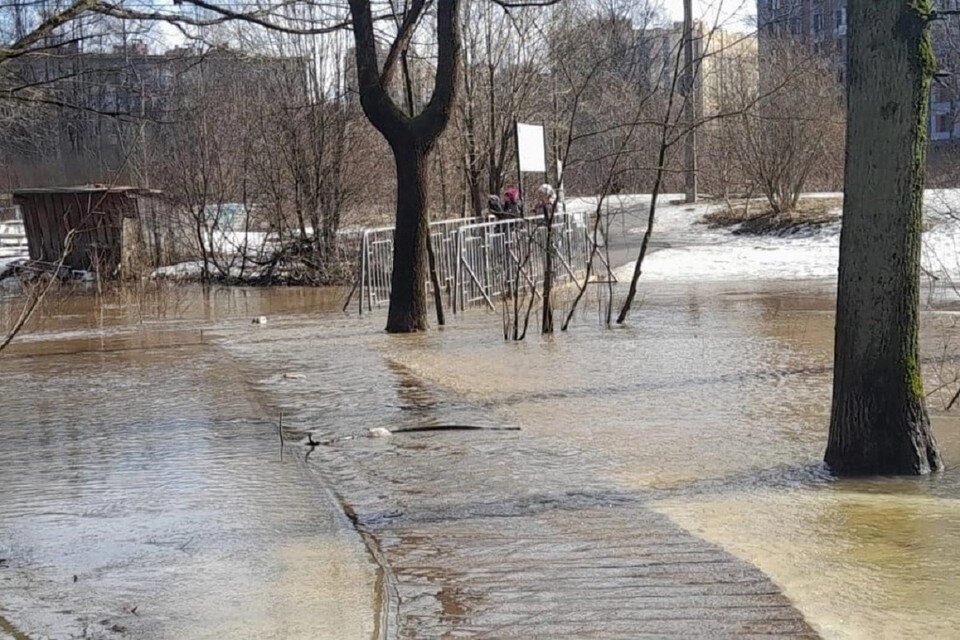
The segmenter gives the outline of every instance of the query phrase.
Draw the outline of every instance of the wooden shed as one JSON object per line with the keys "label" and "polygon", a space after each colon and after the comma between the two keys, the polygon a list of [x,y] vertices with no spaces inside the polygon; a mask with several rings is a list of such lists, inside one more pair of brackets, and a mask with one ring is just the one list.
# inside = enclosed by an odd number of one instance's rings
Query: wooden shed
{"label": "wooden shed", "polygon": [[73,231],[72,240],[63,265],[76,270],[96,271],[103,277],[138,274],[145,268],[172,264],[194,253],[184,233],[180,218],[159,192],[127,186],[110,186],[94,184],[85,186],[27,189],[18,190],[13,193],[14,202],[21,207],[31,260],[56,264],[64,254],[68,236]]}

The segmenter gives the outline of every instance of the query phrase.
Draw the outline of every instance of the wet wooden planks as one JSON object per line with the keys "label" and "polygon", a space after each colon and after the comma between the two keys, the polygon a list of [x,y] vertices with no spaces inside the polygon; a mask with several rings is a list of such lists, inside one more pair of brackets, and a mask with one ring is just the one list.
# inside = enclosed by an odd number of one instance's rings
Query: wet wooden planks
{"label": "wet wooden planks", "polygon": [[[591,509],[506,519],[453,520],[428,527],[405,528],[400,522],[377,532],[396,579],[398,597],[395,630],[398,637],[594,637],[598,638],[637,637],[817,637],[800,613],[764,574],[726,552],[683,531],[663,516],[639,504],[608,509]],[[591,529],[570,524],[571,519],[594,523]]]}

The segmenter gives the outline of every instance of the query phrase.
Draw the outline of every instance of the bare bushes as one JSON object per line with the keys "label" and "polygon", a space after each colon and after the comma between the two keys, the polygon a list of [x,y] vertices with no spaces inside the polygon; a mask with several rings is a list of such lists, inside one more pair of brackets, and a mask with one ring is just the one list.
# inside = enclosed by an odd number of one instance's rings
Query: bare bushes
{"label": "bare bushes", "polygon": [[724,127],[721,142],[729,151],[727,158],[737,169],[743,182],[741,194],[763,194],[774,214],[796,209],[801,193],[807,189],[838,189],[842,182],[842,174],[845,119],[842,86],[829,60],[801,45],[774,42],[761,72],[761,82],[755,89],[745,86],[738,87],[742,94],[730,96],[732,110],[739,113]]}

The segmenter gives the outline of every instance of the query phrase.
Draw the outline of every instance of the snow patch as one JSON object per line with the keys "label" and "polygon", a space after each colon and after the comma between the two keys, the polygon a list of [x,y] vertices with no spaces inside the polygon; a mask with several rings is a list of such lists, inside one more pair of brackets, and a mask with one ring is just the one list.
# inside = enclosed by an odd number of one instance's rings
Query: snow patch
{"label": "snow patch", "polygon": [[[653,238],[657,244],[669,246],[649,252],[644,262],[642,279],[655,281],[801,279],[835,278],[838,270],[840,223],[832,223],[821,228],[787,236],[760,236],[734,235],[731,228],[712,229],[702,223],[703,216],[721,205],[714,201],[689,205],[678,202],[683,196],[668,194],[658,198]],[[925,195],[925,231],[923,235],[922,263],[926,270],[960,280],[960,189],[928,190]],[[650,196],[613,196],[610,203],[613,233],[618,232],[617,209],[632,209],[626,231],[627,236],[640,236],[646,231],[646,211],[636,208],[649,206]],[[568,203],[568,210],[594,211],[596,207],[596,199],[578,198]],[[619,280],[629,280],[635,266],[635,261],[614,269]],[[843,197],[841,193],[819,193],[804,197],[833,198]]]}
{"label": "snow patch", "polygon": [[150,275],[155,278],[168,278],[177,279],[199,277],[202,273],[204,264],[200,261],[190,261],[157,268]]}

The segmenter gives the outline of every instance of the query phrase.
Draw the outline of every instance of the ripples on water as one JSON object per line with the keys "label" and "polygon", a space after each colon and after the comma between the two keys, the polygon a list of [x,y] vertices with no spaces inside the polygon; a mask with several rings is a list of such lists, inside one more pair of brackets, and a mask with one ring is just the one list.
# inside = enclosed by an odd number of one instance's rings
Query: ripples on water
{"label": "ripples on water", "polygon": [[[397,342],[392,355],[423,376],[523,426],[525,434],[588,452],[573,463],[578,473],[611,479],[620,490],[652,504],[691,531],[758,565],[785,589],[820,632],[829,637],[923,637],[952,635],[960,621],[953,604],[960,595],[960,582],[953,573],[960,562],[960,485],[955,467],[960,457],[957,418],[934,410],[936,430],[950,468],[933,478],[832,481],[821,464],[829,413],[833,319],[829,291],[807,284],[648,287],[649,295],[630,328],[605,332],[585,326],[569,335],[514,346],[458,328],[437,335],[438,348],[423,351]],[[932,318],[925,324],[924,351],[929,359],[941,355],[943,324]]]}
{"label": "ripples on water", "polygon": [[73,327],[83,318],[64,322],[66,331],[19,344],[18,355],[0,357],[0,602],[0,614],[34,637],[267,638],[370,638],[374,624],[374,571],[365,551],[336,504],[291,455],[279,463],[276,423],[265,416],[261,401],[249,386],[249,375],[212,346],[175,346],[196,341],[196,330],[182,330],[191,322],[177,319],[164,328],[180,331],[162,333],[124,325],[93,332]]}
{"label": "ripples on water", "polygon": [[[491,331],[489,314],[476,314],[442,332],[411,336],[385,336],[373,326],[345,329],[337,320],[304,322],[297,317],[271,324],[265,332],[222,331],[221,346],[258,369],[292,372],[297,376],[264,375],[258,386],[280,402],[293,428],[311,431],[316,439],[335,443],[311,453],[310,468],[327,478],[354,513],[359,526],[376,539],[389,568],[390,607],[387,630],[401,637],[435,637],[454,632],[493,637],[503,634],[552,637],[600,634],[606,637],[634,637],[638,626],[653,634],[722,635],[745,633],[805,634],[804,621],[760,574],[714,546],[692,537],[646,506],[647,497],[616,483],[608,472],[608,452],[602,448],[587,447],[574,436],[584,425],[563,433],[540,432],[524,422],[527,432],[487,431],[398,434],[388,439],[363,438],[369,428],[441,425],[513,425],[519,416],[484,400],[476,391],[516,385],[515,404],[533,377],[563,372],[559,365],[543,372],[511,360],[512,372],[492,380],[483,375],[485,362],[504,363],[514,349],[552,349],[533,340],[526,345],[506,345]],[[426,368],[436,361],[451,366],[451,375]],[[472,382],[474,391],[455,388],[456,375]],[[720,617],[710,612],[719,605],[737,611]],[[458,351],[465,344],[485,355]]]}
{"label": "ripples on water", "polygon": [[[733,596],[730,585],[751,584],[750,604],[762,604],[787,627],[753,627],[755,632],[805,632],[751,568],[677,528],[672,522],[760,568],[777,582],[819,632],[829,637],[944,637],[958,624],[960,516],[956,468],[933,478],[834,482],[820,465],[829,411],[832,322],[830,291],[812,283],[761,285],[651,285],[629,328],[603,330],[584,322],[567,334],[515,344],[501,340],[498,315],[474,312],[453,320],[451,327],[419,336],[386,336],[379,332],[380,319],[309,313],[322,302],[296,290],[268,294],[274,302],[242,304],[234,313],[254,315],[276,303],[266,328],[197,313],[232,360],[214,351],[170,350],[163,357],[85,355],[67,372],[45,360],[19,361],[23,382],[5,382],[4,398],[16,389],[19,401],[1,409],[6,416],[43,415],[51,393],[66,388],[81,420],[72,423],[54,400],[48,424],[28,421],[0,454],[9,488],[0,540],[12,539],[42,566],[40,594],[53,601],[70,566],[110,566],[112,553],[129,558],[144,580],[170,557],[142,552],[147,529],[173,545],[182,520],[210,522],[210,537],[235,542],[238,555],[290,539],[272,566],[246,574],[243,593],[255,601],[266,575],[298,562],[316,532],[338,530],[315,522],[317,505],[300,494],[328,482],[354,512],[359,526],[376,537],[392,569],[392,632],[423,637],[450,631],[585,634],[598,619],[611,636],[642,628],[677,634],[690,629],[650,602],[676,602],[704,635],[730,633],[706,612]],[[292,438],[308,432],[337,444],[316,449],[301,476],[261,472],[276,438],[264,418],[282,410]],[[216,593],[225,572],[208,571],[206,560],[195,573],[203,588],[188,589],[175,579],[162,610],[212,613],[197,592]],[[399,435],[383,440],[362,438],[370,427],[422,426],[428,424],[519,425],[522,432],[455,432]],[[935,425],[948,462],[960,460],[956,419],[938,414]],[[64,531],[87,518],[125,523],[111,539],[102,522],[85,541],[82,527],[67,536],[77,549],[61,558]],[[81,442],[79,472],[43,456],[67,437]],[[357,567],[345,559],[322,575],[294,579],[339,584]],[[129,422],[140,431],[172,435],[150,456],[130,433]],[[941,346],[942,323],[927,321],[923,351],[933,357]],[[118,391],[127,415],[104,419],[103,398]],[[239,389],[256,397],[259,409],[235,410]],[[642,559],[655,556],[678,573],[669,580]],[[371,587],[361,580],[355,600],[373,609]],[[315,553],[316,565],[340,554],[325,543]],[[256,494],[250,506],[232,498],[236,488]],[[168,423],[154,418],[172,406],[183,416]],[[276,598],[277,620],[293,613]],[[211,385],[207,366],[228,379]],[[95,417],[99,429],[83,428],[83,416]],[[96,394],[77,391],[90,378]],[[48,445],[25,439],[36,431]],[[180,328],[192,337],[196,321]],[[720,574],[696,573],[713,566]]]}

